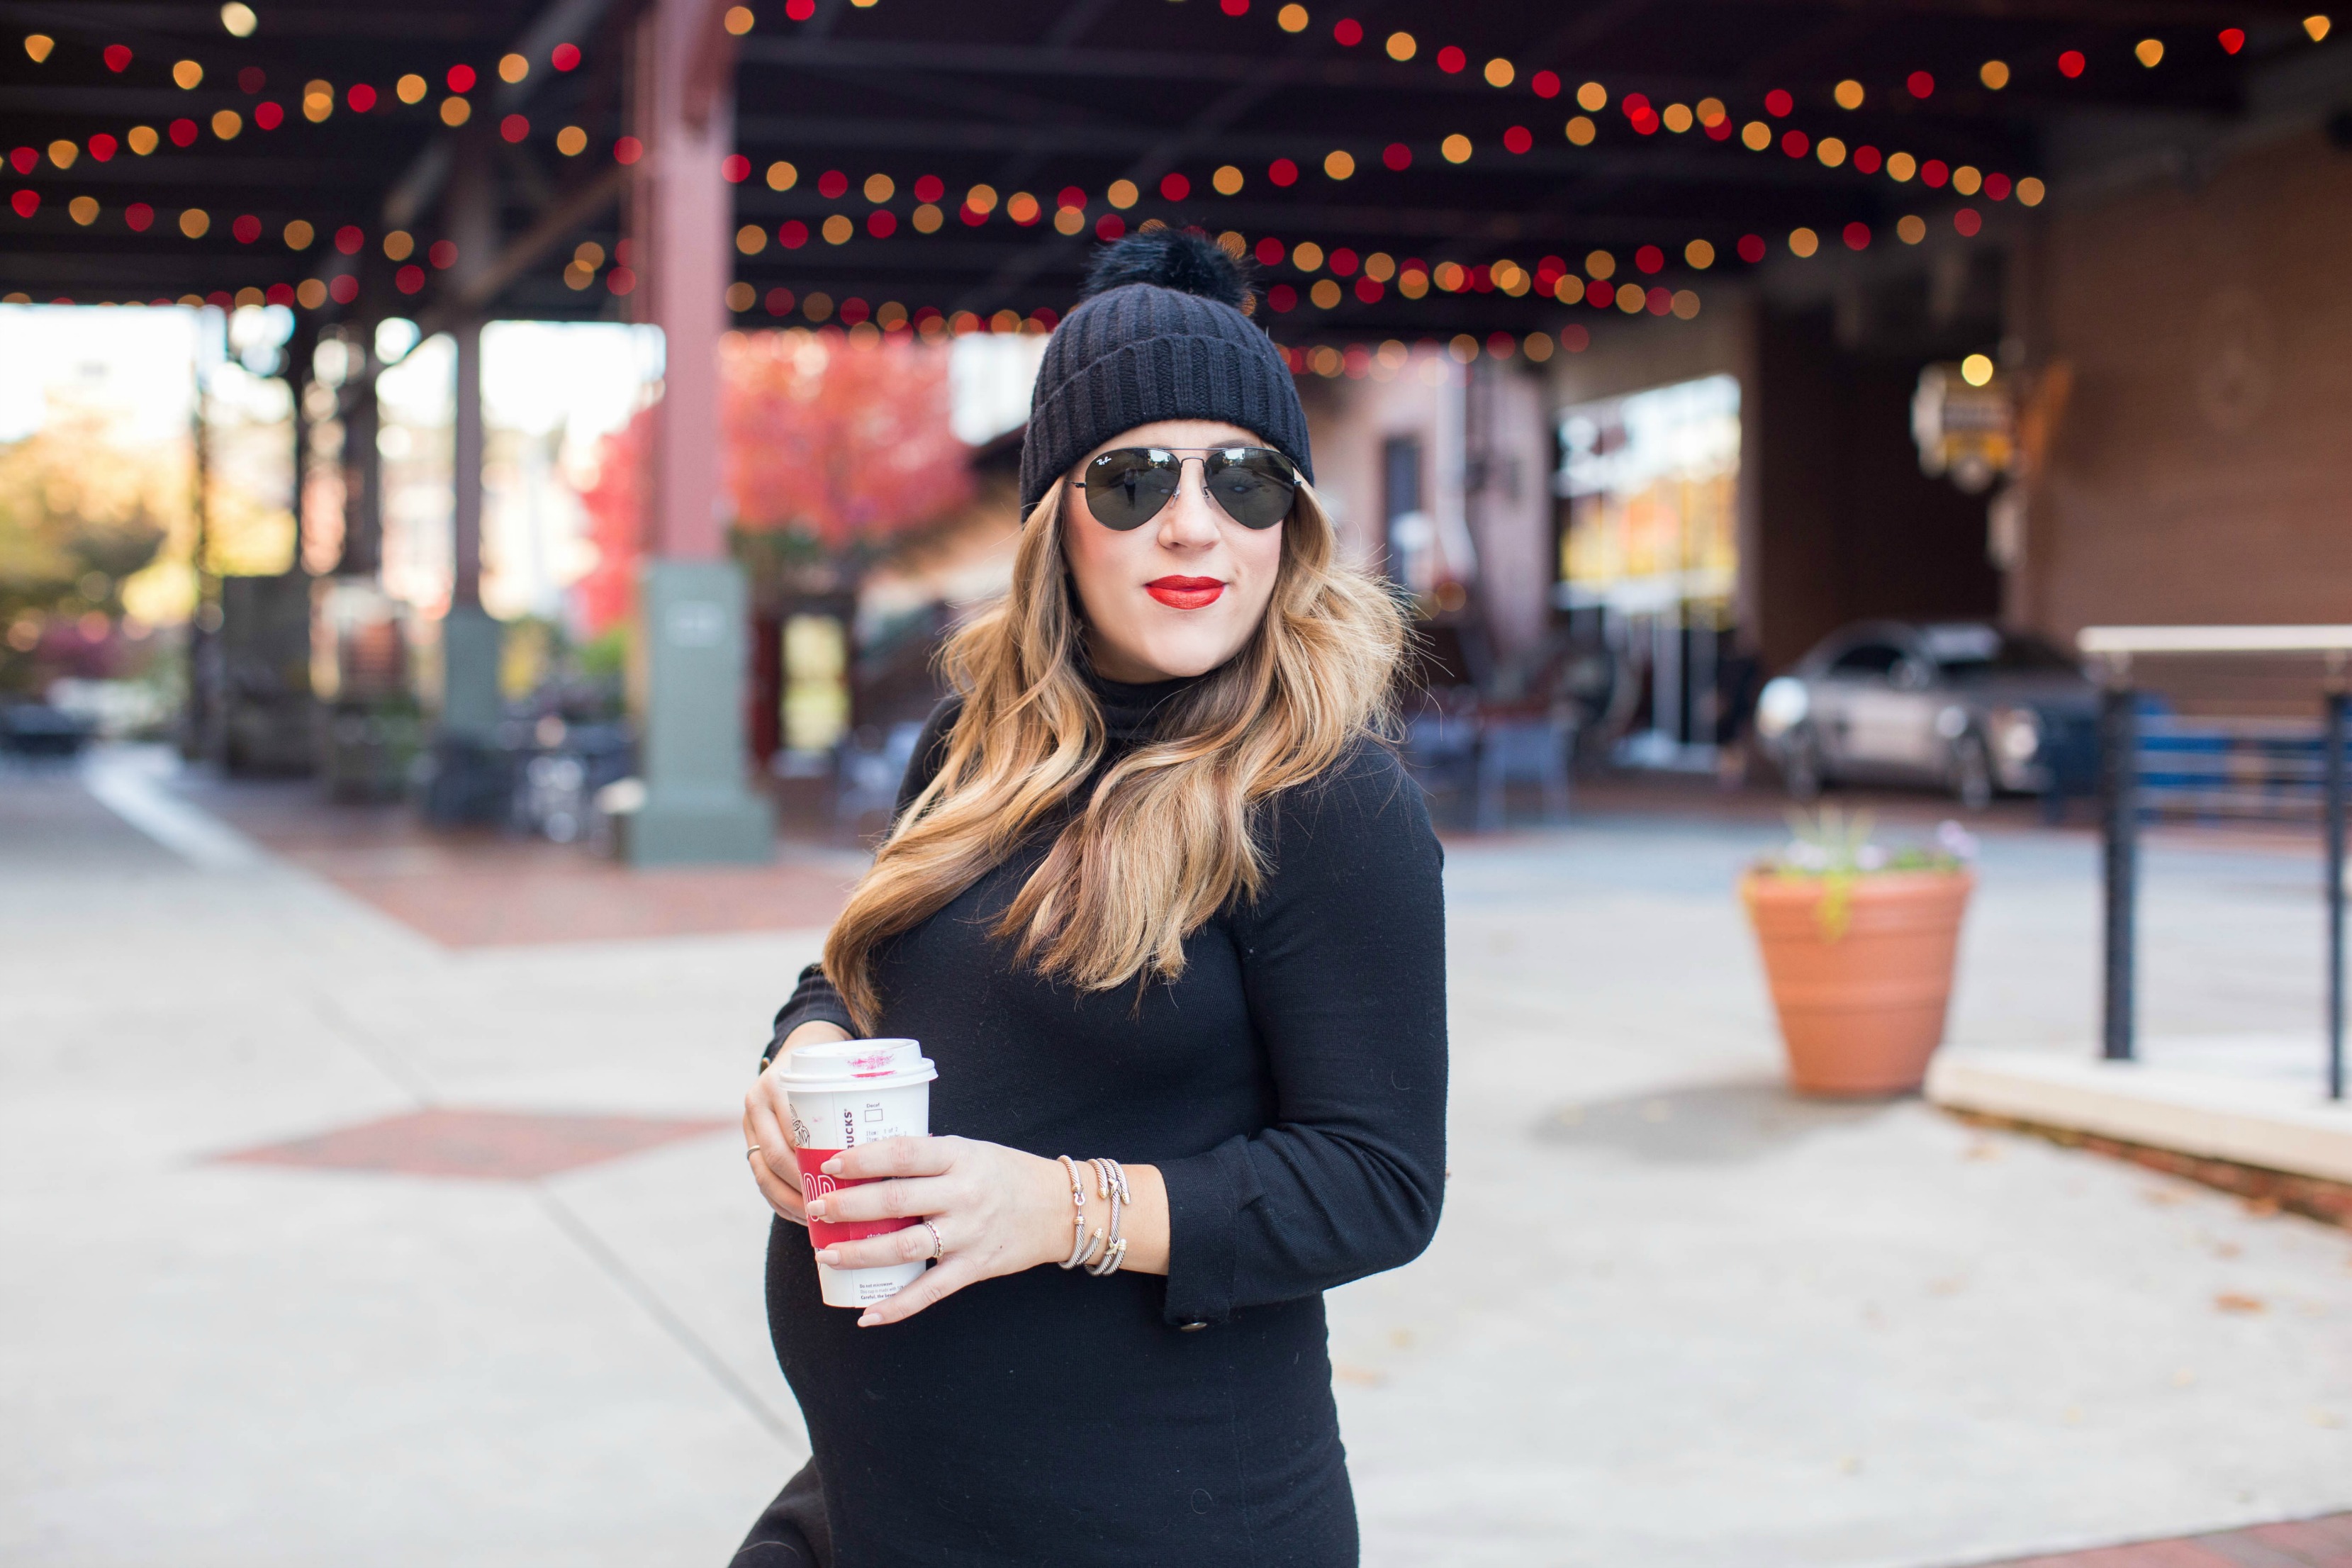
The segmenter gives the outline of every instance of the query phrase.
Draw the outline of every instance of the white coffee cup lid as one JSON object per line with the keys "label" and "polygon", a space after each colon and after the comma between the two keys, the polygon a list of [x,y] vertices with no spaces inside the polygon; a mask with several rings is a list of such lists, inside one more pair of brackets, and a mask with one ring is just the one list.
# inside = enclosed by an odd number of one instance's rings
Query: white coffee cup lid
{"label": "white coffee cup lid", "polygon": [[938,1077],[935,1064],[922,1056],[919,1042],[910,1038],[885,1038],[811,1043],[791,1048],[778,1079],[787,1087],[812,1090],[866,1087],[893,1087],[933,1080]]}

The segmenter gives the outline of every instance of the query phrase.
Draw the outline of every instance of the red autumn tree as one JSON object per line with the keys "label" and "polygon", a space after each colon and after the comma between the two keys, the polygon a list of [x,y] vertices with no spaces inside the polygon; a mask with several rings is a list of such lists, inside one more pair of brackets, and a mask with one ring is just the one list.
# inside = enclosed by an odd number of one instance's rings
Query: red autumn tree
{"label": "red autumn tree", "polygon": [[[793,542],[856,574],[909,534],[956,511],[972,493],[968,447],[951,434],[948,349],[898,334],[860,344],[834,332],[730,333],[719,353],[722,481],[740,531],[790,536]],[[602,438],[596,478],[582,496],[599,560],[580,584],[583,618],[593,635],[627,615],[636,562],[643,549],[642,475],[651,420],[640,412],[626,429]]]}
{"label": "red autumn tree", "polygon": [[958,509],[971,492],[967,447],[951,433],[948,349],[897,334],[863,345],[829,333],[769,332],[730,336],[721,348],[721,416],[726,483],[741,529],[805,533],[826,555],[874,558],[901,537]]}
{"label": "red autumn tree", "polygon": [[643,547],[642,476],[651,425],[651,410],[639,410],[625,428],[599,438],[595,477],[580,496],[588,519],[590,539],[596,551],[596,562],[577,584],[583,621],[593,637],[627,617],[633,605],[635,567]]}

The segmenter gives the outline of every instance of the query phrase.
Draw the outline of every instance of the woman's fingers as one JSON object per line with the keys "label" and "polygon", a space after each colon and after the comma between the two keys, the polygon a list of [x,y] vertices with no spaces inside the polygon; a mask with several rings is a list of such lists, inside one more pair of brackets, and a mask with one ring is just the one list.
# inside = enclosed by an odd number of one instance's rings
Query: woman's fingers
{"label": "woman's fingers", "polygon": [[986,1276],[978,1267],[951,1254],[938,1267],[931,1268],[887,1299],[866,1309],[858,1321],[858,1327],[871,1327],[901,1321]]}
{"label": "woman's fingers", "polygon": [[929,1260],[935,1252],[931,1231],[919,1222],[890,1233],[853,1241],[835,1243],[817,1251],[817,1260],[838,1270],[888,1267],[903,1263]]}
{"label": "woman's fingers", "polygon": [[772,1106],[763,1097],[754,1094],[747,1099],[746,1128],[747,1147],[757,1146],[760,1152],[751,1158],[755,1164],[763,1164],[775,1178],[799,1192],[800,1179],[796,1152],[791,1142],[788,1122],[780,1121]]}
{"label": "woman's fingers", "polygon": [[802,1210],[800,1194],[768,1173],[761,1173],[755,1179],[763,1197],[780,1216],[796,1225],[805,1227],[807,1221]]}
{"label": "woman's fingers", "polygon": [[755,1082],[753,1092],[768,1109],[772,1116],[790,1132],[791,1116],[788,1093],[772,1072],[763,1072]]}
{"label": "woman's fingers", "polygon": [[797,1225],[807,1225],[801,1194],[761,1165],[756,1159],[747,1162],[751,1167],[754,1180],[762,1196],[779,1215]]}
{"label": "woman's fingers", "polygon": [[760,1136],[757,1117],[752,1107],[748,1104],[743,1124],[746,1163],[762,1196],[778,1214],[796,1224],[805,1225],[801,1194],[797,1186],[783,1180],[767,1163],[765,1140]]}
{"label": "woman's fingers", "polygon": [[881,1140],[845,1150],[825,1163],[823,1169],[828,1173],[858,1181],[889,1177],[934,1176],[947,1173],[964,1141],[949,1137],[899,1137]]}
{"label": "woman's fingers", "polygon": [[814,1200],[817,1218],[833,1223],[855,1223],[876,1220],[931,1215],[970,1205],[959,1203],[944,1179],[925,1177],[877,1181],[853,1187],[838,1188]]}

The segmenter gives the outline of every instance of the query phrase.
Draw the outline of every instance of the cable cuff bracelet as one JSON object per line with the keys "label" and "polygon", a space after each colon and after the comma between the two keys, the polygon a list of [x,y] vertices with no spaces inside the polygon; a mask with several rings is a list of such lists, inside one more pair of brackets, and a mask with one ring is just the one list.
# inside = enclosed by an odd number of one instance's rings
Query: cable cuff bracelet
{"label": "cable cuff bracelet", "polygon": [[1065,1269],[1074,1268],[1089,1262],[1103,1238],[1099,1230],[1089,1236],[1087,1228],[1085,1213],[1086,1196],[1085,1184],[1075,1163],[1066,1154],[1057,1158],[1070,1178],[1073,1200],[1073,1246],[1070,1257],[1057,1266]]}
{"label": "cable cuff bracelet", "polygon": [[1097,1194],[1107,1200],[1109,1209],[1105,1245],[1099,1260],[1088,1271],[1097,1277],[1105,1277],[1118,1271],[1129,1244],[1120,1232],[1123,1207],[1131,1205],[1131,1195],[1123,1169],[1116,1160],[1098,1158],[1088,1162],[1096,1168]]}

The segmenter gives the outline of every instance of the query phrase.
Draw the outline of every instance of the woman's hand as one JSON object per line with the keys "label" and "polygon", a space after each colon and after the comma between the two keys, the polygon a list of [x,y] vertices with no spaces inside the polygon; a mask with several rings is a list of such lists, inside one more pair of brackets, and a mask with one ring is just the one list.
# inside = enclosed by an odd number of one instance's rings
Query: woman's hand
{"label": "woman's hand", "polygon": [[933,1256],[935,1226],[941,1261],[891,1297],[866,1310],[858,1321],[861,1327],[900,1321],[974,1282],[1065,1259],[1072,1238],[1070,1184],[1061,1163],[997,1144],[954,1137],[884,1139],[841,1152],[822,1167],[827,1174],[871,1184],[838,1189],[807,1204],[807,1213],[822,1222],[845,1223],[905,1217],[929,1220],[887,1235],[838,1244],[817,1251],[817,1260],[835,1268],[856,1269],[928,1259]]}
{"label": "woman's hand", "polygon": [[777,1214],[795,1224],[805,1226],[796,1153],[791,1131],[792,1122],[786,1092],[778,1077],[790,1047],[809,1043],[852,1038],[847,1032],[828,1022],[812,1021],[795,1027],[775,1052],[773,1059],[747,1092],[743,1122],[747,1163],[764,1199]]}

